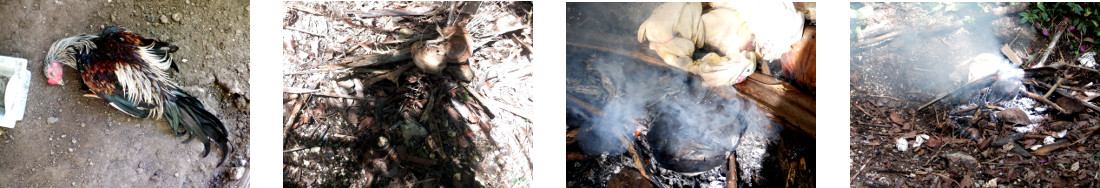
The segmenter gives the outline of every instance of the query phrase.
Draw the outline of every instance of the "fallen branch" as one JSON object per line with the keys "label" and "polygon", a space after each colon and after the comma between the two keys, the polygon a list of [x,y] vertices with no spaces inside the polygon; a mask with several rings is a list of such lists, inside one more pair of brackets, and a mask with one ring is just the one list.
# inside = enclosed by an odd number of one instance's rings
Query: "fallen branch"
{"label": "fallen branch", "polygon": [[431,7],[421,7],[413,9],[407,10],[392,9],[380,10],[350,10],[344,11],[344,15],[353,17],[366,18],[384,17],[393,16],[422,16],[429,15],[437,6],[433,6]]}
{"label": "fallen branch", "polygon": [[[1055,93],[1057,93],[1065,97],[1066,97],[1074,99],[1081,104],[1093,110],[1093,111],[1100,112],[1100,106],[1098,106],[1084,99],[1078,98],[1071,95],[1070,94],[1060,90],[1055,90]],[[1051,86],[1044,83],[1034,82],[1036,81],[1032,80],[1024,83],[1027,83],[1046,88],[1052,88]]]}
{"label": "fallen branch", "polygon": [[358,55],[347,57],[341,60],[340,59],[340,64],[325,66],[328,68],[350,68],[370,66],[383,64],[402,61],[406,61],[411,59],[411,49],[408,47],[402,47],[388,52],[363,55]]}
{"label": "fallen branch", "polygon": [[729,178],[727,178],[727,188],[736,188],[737,186],[737,182],[738,176],[737,171],[738,167],[736,165],[736,161],[735,152],[731,152],[728,158],[729,172]]}
{"label": "fallen branch", "polygon": [[1082,66],[1076,65],[1066,65],[1069,67],[1081,69],[1086,70],[1097,73],[1100,73],[1100,70],[1098,70]]}
{"label": "fallen branch", "polygon": [[645,171],[645,167],[640,160],[638,152],[634,149],[633,144],[632,144],[625,139],[622,135],[619,135],[618,138],[622,143],[624,147],[626,147],[628,150],[632,155],[634,163],[636,167],[639,171],[643,177],[650,181],[655,181],[650,177],[649,177]]}
{"label": "fallen branch", "polygon": [[1064,78],[1063,77],[1059,77],[1057,81],[1055,82],[1054,86],[1049,89],[1043,96],[1043,98],[1047,98],[1048,97],[1052,94],[1054,93],[1054,92],[1061,84],[1064,80]]}
{"label": "fallen branch", "polygon": [[324,37],[325,35],[320,34],[308,31],[302,29],[296,28],[294,28],[288,27],[284,29],[295,31],[307,34],[313,35],[319,37]]}
{"label": "fallen branch", "polygon": [[1050,54],[1059,41],[1065,30],[1064,26],[1058,30],[1054,36],[1048,47],[1044,49],[1043,55],[1041,56],[1040,60],[1037,65],[1032,67],[1041,67],[1045,66],[1045,62],[1046,62]]}
{"label": "fallen branch", "polygon": [[[733,86],[737,88],[736,94],[742,97],[753,100],[763,110],[769,114],[772,114],[782,118],[774,118],[779,122],[787,121],[784,125],[808,134],[812,137],[816,137],[816,108],[815,99],[801,92],[793,86],[787,83],[759,73],[753,73],[744,81]],[[722,92],[722,90],[713,90],[711,91]]]}
{"label": "fallen branch", "polygon": [[1060,112],[1064,114],[1069,114],[1069,112],[1057,104],[1049,100],[1038,94],[1033,93],[1026,91],[1021,91],[1024,93],[1029,97],[1039,101],[1047,104],[1051,106]]}
{"label": "fallen branch", "polygon": [[293,10],[295,10],[310,14],[318,15],[322,15],[320,12],[312,8],[306,7],[302,5],[292,5],[288,8],[290,8]]}
{"label": "fallen branch", "polygon": [[287,120],[284,125],[284,133],[283,135],[285,139],[290,133],[293,123],[298,116],[304,102],[308,100],[311,95],[309,94],[302,94],[298,96],[298,100],[292,109],[288,119]]}
{"label": "fallen branch", "polygon": [[372,85],[377,82],[384,80],[389,80],[396,83],[399,76],[413,66],[410,64],[406,64],[396,69],[381,75],[376,76],[372,77],[366,81],[364,85]]}
{"label": "fallen branch", "polygon": [[992,83],[994,81],[993,78],[996,74],[991,74],[976,80],[975,80],[948,92],[941,94],[932,100],[922,105],[917,109],[918,111],[936,102],[941,100],[946,97],[965,88],[981,88]]}

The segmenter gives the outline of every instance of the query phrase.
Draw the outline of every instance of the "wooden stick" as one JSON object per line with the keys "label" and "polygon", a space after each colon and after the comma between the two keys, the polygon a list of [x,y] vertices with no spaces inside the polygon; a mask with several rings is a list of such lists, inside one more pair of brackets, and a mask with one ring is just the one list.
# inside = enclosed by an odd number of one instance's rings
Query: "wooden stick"
{"label": "wooden stick", "polygon": [[1069,112],[1055,103],[1047,99],[1040,95],[1026,91],[1021,91],[1024,93],[1029,97],[1035,99],[1039,101],[1047,104],[1064,114],[1069,114]]}
{"label": "wooden stick", "polygon": [[312,32],[297,28],[294,28],[288,27],[284,29],[295,31],[307,34],[313,35],[319,37],[324,37],[324,35],[317,33]]}
{"label": "wooden stick", "polygon": [[284,139],[290,133],[292,125],[294,121],[298,116],[300,110],[305,101],[308,100],[311,95],[309,94],[300,94],[298,98],[298,100],[292,109],[291,113],[284,125]]}
{"label": "wooden stick", "polygon": [[326,66],[328,68],[350,68],[372,66],[395,62],[406,61],[411,59],[411,47],[404,47],[382,53],[378,53],[372,54],[351,56],[340,60],[341,64]]}
{"label": "wooden stick", "polygon": [[1065,30],[1065,28],[1061,28],[1056,33],[1053,38],[1052,41],[1044,51],[1043,55],[1041,56],[1040,60],[1037,65],[1037,67],[1041,67],[1045,66],[1045,62],[1047,61],[1049,55],[1053,50],[1059,41]]}
{"label": "wooden stick", "polygon": [[632,155],[634,162],[635,166],[636,166],[643,177],[652,182],[654,180],[646,174],[645,167],[641,161],[638,153],[634,148],[632,143],[627,141],[624,137],[620,135],[618,138],[622,143],[624,147],[626,147],[628,150]]}
{"label": "wooden stick", "polygon": [[730,174],[728,179],[727,177],[727,188],[736,188],[737,186],[738,175],[737,172],[738,167],[736,165],[736,161],[735,152],[731,152],[728,158],[729,172]]}
{"label": "wooden stick", "polygon": [[1076,68],[1086,70],[1097,73],[1100,73],[1100,70],[1098,70],[1082,66],[1076,65],[1068,65],[1068,67]]}
{"label": "wooden stick", "polygon": [[958,88],[952,90],[946,93],[941,94],[932,100],[922,105],[917,109],[918,111],[944,98],[947,96],[959,91],[965,88],[979,88],[984,87],[994,81],[993,78],[996,74],[991,74],[986,76],[968,83]]}
{"label": "wooden stick", "polygon": [[1047,98],[1048,97],[1052,94],[1053,94],[1056,89],[1060,86],[1064,79],[1063,77],[1059,77],[1054,86],[1049,89],[1043,96],[1043,98]]}
{"label": "wooden stick", "polygon": [[[759,73],[753,73],[744,81],[733,86],[737,89],[736,95],[752,100],[766,112],[783,118],[776,118],[777,122],[781,122],[785,121],[789,123],[783,125],[808,134],[812,137],[816,137],[816,108],[815,99],[801,92],[793,86],[786,83]],[[722,94],[722,90],[710,90]],[[765,84],[767,83],[780,83],[778,84]],[[728,99],[733,96],[727,96]]]}
{"label": "wooden stick", "polygon": [[[1055,90],[1055,92],[1065,97],[1068,97],[1074,99],[1080,103],[1081,104],[1093,110],[1093,111],[1100,112],[1100,106],[1098,106],[1090,102],[1080,98],[1074,97],[1068,93],[1059,90]],[[1051,86],[1044,83],[1035,82],[1034,80],[1031,81],[1026,83],[1029,83],[1038,86],[1047,88],[1051,88]]]}
{"label": "wooden stick", "polygon": [[425,16],[430,14],[435,7],[422,7],[415,10],[400,10],[396,9],[378,10],[350,10],[344,11],[344,15],[354,15],[355,17],[366,18],[384,17],[395,16]]}

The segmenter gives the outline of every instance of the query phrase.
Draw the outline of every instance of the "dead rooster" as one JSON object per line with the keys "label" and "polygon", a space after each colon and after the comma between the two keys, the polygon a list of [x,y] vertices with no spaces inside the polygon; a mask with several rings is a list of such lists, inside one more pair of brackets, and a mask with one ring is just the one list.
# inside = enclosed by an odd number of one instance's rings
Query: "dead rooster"
{"label": "dead rooster", "polygon": [[133,117],[159,119],[164,118],[178,137],[190,133],[184,144],[197,137],[204,145],[203,157],[209,154],[211,142],[215,142],[223,152],[222,162],[228,152],[227,145],[227,129],[217,117],[204,109],[203,103],[181,90],[174,81],[170,80],[165,71],[171,68],[178,71],[169,54],[176,51],[178,47],[167,43],[141,37],[119,26],[111,26],[96,34],[88,34],[61,39],[52,44],[46,58],[45,74],[50,84],[63,85],[61,64],[76,68],[84,85],[90,93],[85,96],[103,99],[112,107]]}

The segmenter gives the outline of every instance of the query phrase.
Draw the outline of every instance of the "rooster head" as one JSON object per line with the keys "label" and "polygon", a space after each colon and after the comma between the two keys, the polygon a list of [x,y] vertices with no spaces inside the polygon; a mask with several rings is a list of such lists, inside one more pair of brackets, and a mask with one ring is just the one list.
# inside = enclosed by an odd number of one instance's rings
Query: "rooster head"
{"label": "rooster head", "polygon": [[44,73],[47,78],[48,83],[56,85],[63,85],[62,77],[63,73],[62,65],[66,65],[70,67],[76,67],[78,53],[86,53],[95,48],[94,43],[90,40],[99,36],[96,35],[81,35],[79,36],[69,37],[57,41],[52,44],[48,52],[45,60]]}
{"label": "rooster head", "polygon": [[49,84],[58,85],[64,85],[64,83],[62,79],[63,70],[62,68],[62,64],[57,62],[48,62],[45,67],[44,70],[45,75]]}

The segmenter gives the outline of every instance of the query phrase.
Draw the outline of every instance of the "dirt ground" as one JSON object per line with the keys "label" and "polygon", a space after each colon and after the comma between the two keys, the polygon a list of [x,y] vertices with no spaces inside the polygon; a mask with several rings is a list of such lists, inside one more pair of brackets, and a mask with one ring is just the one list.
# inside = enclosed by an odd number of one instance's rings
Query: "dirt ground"
{"label": "dirt ground", "polygon": [[[1097,174],[1100,169],[1100,145],[1095,144],[1099,139],[1091,134],[1097,125],[1097,112],[1089,110],[1068,114],[1059,114],[1046,105],[1024,105],[1025,109],[1039,109],[1035,115],[1042,116],[1037,129],[1027,133],[1017,133],[1016,128],[996,118],[1002,111],[983,106],[974,111],[961,112],[960,107],[975,104],[959,97],[950,96],[924,109],[917,109],[938,95],[952,91],[960,86],[949,78],[956,64],[982,53],[1000,54],[1002,45],[1007,45],[1025,61],[1049,42],[1049,37],[1036,33],[1031,24],[1021,24],[1015,11],[997,12],[1017,5],[1005,3],[955,4],[923,3],[851,3],[853,11],[870,6],[858,18],[852,18],[853,35],[851,59],[851,128],[851,187],[929,187],[988,186],[1097,187]],[[1065,85],[1096,91],[1095,86],[1074,83],[1095,81],[1099,75],[1078,70],[1066,70],[1076,76]],[[1046,153],[1034,150],[1044,144],[1042,139],[1066,129],[1067,136],[1055,140],[1070,145]],[[1071,48],[1057,48],[1050,61],[1076,62]],[[1037,70],[1026,70],[1025,78],[1044,83],[1053,83],[1052,76]],[[917,135],[927,135],[929,139],[921,146],[913,148]],[[907,151],[900,151],[896,143],[899,138],[906,139]],[[1044,93],[1046,89],[1039,90],[1032,84],[1025,84],[1027,92]],[[1008,103],[991,103],[990,106],[1003,106]]]}
{"label": "dirt ground", "polygon": [[[148,2],[116,1],[52,1],[14,0],[0,2],[0,11],[6,16],[0,17],[0,55],[26,58],[32,75],[26,117],[13,128],[0,128],[0,187],[111,187],[121,185],[140,187],[199,187],[248,185],[249,137],[249,1],[152,1]],[[99,99],[81,97],[80,84],[74,69],[65,68],[65,86],[48,85],[42,74],[44,57],[51,43],[61,38],[88,33],[98,33],[104,26],[123,26],[138,34],[178,45],[180,49],[174,56],[180,72],[172,73],[179,85],[203,102],[209,111],[218,116],[228,129],[231,152],[222,166],[217,166],[221,151],[213,148],[209,157],[201,157],[203,147],[200,142],[180,143],[186,137],[176,137],[164,121],[135,119],[109,107]],[[240,179],[232,178],[230,172],[245,173]]]}
{"label": "dirt ground", "polygon": [[[528,118],[533,114],[532,73],[532,4],[528,2],[470,2],[450,8],[454,4],[435,2],[287,2],[283,25],[284,121],[283,185],[294,187],[528,187],[532,180],[532,124]],[[426,74],[407,59],[367,66],[340,67],[350,59],[375,55],[420,41],[418,37],[436,38],[438,28],[445,28],[449,19],[460,24],[466,21],[465,30],[469,31],[473,51],[468,63],[450,63],[448,69],[459,70],[467,66],[472,75],[456,74],[445,69],[441,75]],[[441,10],[422,16],[385,16],[373,18],[346,17],[345,11],[354,12],[389,10],[416,10]]]}

